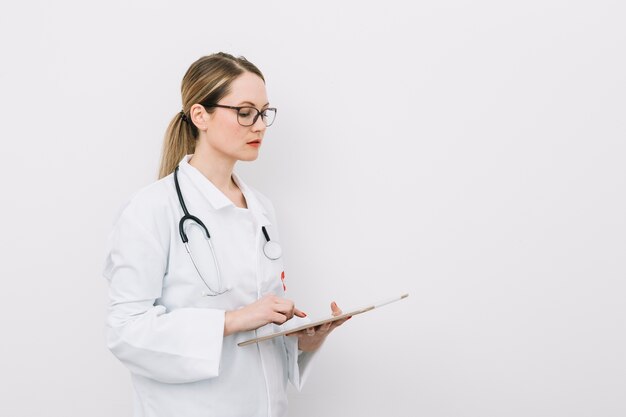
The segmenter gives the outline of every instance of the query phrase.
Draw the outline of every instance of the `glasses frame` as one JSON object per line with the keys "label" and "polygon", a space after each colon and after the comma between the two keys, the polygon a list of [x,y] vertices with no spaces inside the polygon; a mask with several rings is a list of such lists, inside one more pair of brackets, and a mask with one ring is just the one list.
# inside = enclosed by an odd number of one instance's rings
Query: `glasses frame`
{"label": "glasses frame", "polygon": [[[260,115],[262,120],[266,127],[271,126],[274,122],[276,118],[277,112],[277,108],[271,107],[267,108],[260,112],[256,107],[252,106],[232,106],[217,104],[208,104],[200,103],[205,109],[217,107],[237,110],[237,120],[240,125],[246,127],[254,126]],[[257,112],[251,124],[247,125],[242,124],[239,119],[239,110],[244,109],[252,109]],[[274,120],[268,125],[263,114],[266,110],[271,110],[275,112]]]}

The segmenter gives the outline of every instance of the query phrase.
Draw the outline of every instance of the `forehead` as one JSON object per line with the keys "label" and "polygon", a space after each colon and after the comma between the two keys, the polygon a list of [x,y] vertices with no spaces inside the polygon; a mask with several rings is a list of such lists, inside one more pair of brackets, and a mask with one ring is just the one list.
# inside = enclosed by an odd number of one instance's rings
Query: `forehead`
{"label": "forehead", "polygon": [[268,102],[265,84],[259,76],[252,73],[246,72],[234,80],[231,85],[229,94],[224,97],[223,102],[233,105],[237,105],[246,101],[254,103],[259,108],[263,106]]}

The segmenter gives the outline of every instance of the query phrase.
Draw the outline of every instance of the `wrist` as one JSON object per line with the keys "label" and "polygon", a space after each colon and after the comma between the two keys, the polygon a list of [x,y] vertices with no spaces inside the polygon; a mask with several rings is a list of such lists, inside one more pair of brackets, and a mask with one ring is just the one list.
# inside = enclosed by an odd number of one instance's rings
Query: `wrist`
{"label": "wrist", "polygon": [[238,310],[232,311],[225,311],[224,328],[224,336],[228,336],[240,331],[239,327],[238,316]]}

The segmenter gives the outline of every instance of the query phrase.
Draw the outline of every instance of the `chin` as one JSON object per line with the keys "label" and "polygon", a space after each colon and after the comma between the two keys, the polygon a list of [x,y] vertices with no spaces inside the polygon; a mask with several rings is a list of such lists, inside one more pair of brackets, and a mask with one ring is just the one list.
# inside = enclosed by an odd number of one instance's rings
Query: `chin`
{"label": "chin", "polygon": [[259,155],[258,151],[253,154],[250,154],[240,155],[239,159],[238,157],[237,159],[241,161],[253,161],[257,159]]}

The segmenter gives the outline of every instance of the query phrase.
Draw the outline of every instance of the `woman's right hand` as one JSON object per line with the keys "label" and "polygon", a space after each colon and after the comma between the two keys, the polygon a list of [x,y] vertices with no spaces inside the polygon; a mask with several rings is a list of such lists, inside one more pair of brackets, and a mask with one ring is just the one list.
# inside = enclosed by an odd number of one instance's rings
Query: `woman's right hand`
{"label": "woman's right hand", "polygon": [[270,323],[281,325],[292,318],[295,315],[299,317],[306,317],[305,313],[295,308],[293,301],[279,297],[273,294],[267,294],[255,302],[237,310],[229,311],[225,312],[224,337],[237,332],[253,330]]}

